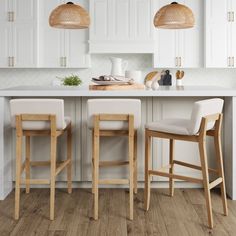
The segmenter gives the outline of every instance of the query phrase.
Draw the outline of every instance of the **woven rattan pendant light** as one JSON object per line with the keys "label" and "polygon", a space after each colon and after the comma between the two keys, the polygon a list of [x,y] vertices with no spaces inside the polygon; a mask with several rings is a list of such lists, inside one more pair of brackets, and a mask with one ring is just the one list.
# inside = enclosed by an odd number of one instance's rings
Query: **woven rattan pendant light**
{"label": "woven rattan pendant light", "polygon": [[176,2],[172,2],[172,3],[161,8],[156,14],[154,18],[154,23],[155,27],[159,28],[170,29],[177,29],[192,28],[194,25],[195,21],[193,13],[191,9],[184,5],[180,4]]}
{"label": "woven rattan pendant light", "polygon": [[88,28],[90,24],[90,18],[88,13],[85,9],[78,5],[71,2],[66,3],[68,4],[64,4],[60,5],[51,12],[49,19],[49,23],[51,27],[61,28],[68,29],[81,29]]}

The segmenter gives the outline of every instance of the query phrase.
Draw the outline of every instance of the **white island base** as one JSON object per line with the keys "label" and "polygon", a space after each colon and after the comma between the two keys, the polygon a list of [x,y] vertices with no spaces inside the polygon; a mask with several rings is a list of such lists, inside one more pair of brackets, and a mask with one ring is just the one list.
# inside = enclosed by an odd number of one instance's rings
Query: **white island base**
{"label": "white island base", "polygon": [[[220,97],[225,100],[224,111],[223,141],[224,159],[227,193],[232,199],[236,199],[236,149],[234,143],[236,139],[236,90],[217,87],[206,87],[192,86],[190,87],[161,87],[156,91],[141,90],[123,91],[90,91],[86,88],[44,87],[18,87],[0,90],[0,182],[0,199],[3,200],[13,189],[15,166],[15,134],[11,127],[10,122],[9,100],[13,98],[47,98],[51,97],[56,98],[63,98],[65,101],[65,114],[71,117],[73,126],[73,176],[74,186],[91,187],[91,134],[87,127],[87,118],[86,103],[89,98],[107,98],[111,97],[116,98],[139,98],[142,102],[142,127],[138,132],[138,174],[139,186],[142,187],[144,178],[144,123],[172,117],[189,118],[193,103],[198,100],[214,97]],[[127,140],[123,137],[117,137],[115,138],[103,138],[101,141],[101,159],[106,160],[122,160],[127,158]],[[197,145],[192,143],[177,141],[175,158],[181,160],[195,164],[199,164],[200,160]],[[168,140],[154,140],[152,147],[152,153],[153,167],[158,168],[168,163]],[[31,154],[32,160],[49,160],[50,147],[48,138],[42,137],[38,137],[32,139]],[[125,177],[128,173],[126,168],[112,168],[101,170],[101,178],[111,177],[118,178]],[[46,166],[37,168],[31,167],[32,178],[46,178],[49,174],[49,170]],[[209,137],[207,148],[209,162],[209,166],[214,167],[215,166],[213,143]],[[194,170],[181,167],[177,167],[175,171],[180,174],[185,174],[199,178],[202,174]],[[62,159],[65,157],[66,149],[65,137],[62,137],[59,142],[58,149],[58,159]],[[167,187],[166,178],[158,177],[153,177],[153,187]],[[178,181],[176,187],[197,187],[194,184]],[[63,187],[63,181],[67,180],[64,172],[57,179],[58,185]]]}

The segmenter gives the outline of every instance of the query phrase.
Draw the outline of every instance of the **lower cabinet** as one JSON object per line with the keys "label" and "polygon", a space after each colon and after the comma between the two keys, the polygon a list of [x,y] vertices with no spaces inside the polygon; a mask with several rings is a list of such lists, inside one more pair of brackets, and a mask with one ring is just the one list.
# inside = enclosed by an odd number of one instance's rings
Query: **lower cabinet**
{"label": "lower cabinet", "polygon": [[[90,98],[64,98],[65,102],[65,115],[70,116],[72,121],[73,137],[73,181],[80,181],[84,182],[91,181],[92,172],[91,171],[92,145],[92,133],[87,126],[87,100]],[[145,127],[145,123],[162,119],[178,117],[179,118],[186,118],[190,117],[193,103],[202,98],[157,98],[141,98],[142,106],[142,124],[138,134],[138,181],[144,181],[144,158],[145,138],[144,133]],[[102,137],[100,144],[100,160],[128,160],[128,141],[126,137],[116,137],[110,138]],[[153,139],[151,151],[153,168],[157,169],[168,164],[169,158],[169,141],[162,139]],[[197,144],[195,143],[180,141],[176,141],[175,150],[175,158],[184,161],[194,164],[200,164],[200,161]],[[36,137],[32,139],[31,148],[31,159],[35,161],[40,160],[45,161],[50,159],[50,141],[49,137]],[[116,167],[114,168],[105,168],[100,171],[100,178],[124,178],[128,177],[128,167]],[[50,175],[48,167],[31,167],[32,178],[48,178]],[[59,138],[57,151],[58,155],[57,159],[62,160],[66,158],[66,135]],[[201,177],[201,173],[190,169],[176,166],[175,171],[179,174],[184,174],[196,177]],[[213,168],[212,163],[214,159],[213,141],[208,138],[207,148],[209,164]],[[57,178],[58,181],[66,181],[66,171],[63,171]],[[153,181],[167,181],[167,179],[162,177],[154,177]],[[15,160],[15,133],[13,132],[14,137],[13,148],[13,160]],[[13,161],[14,169],[15,171],[15,161]]]}

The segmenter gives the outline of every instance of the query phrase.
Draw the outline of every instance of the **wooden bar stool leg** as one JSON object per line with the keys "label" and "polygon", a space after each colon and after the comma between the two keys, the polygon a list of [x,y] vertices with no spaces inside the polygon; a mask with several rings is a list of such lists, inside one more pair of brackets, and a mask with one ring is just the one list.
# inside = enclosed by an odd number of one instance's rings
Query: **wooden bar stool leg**
{"label": "wooden bar stool leg", "polygon": [[94,152],[94,177],[93,181],[94,191],[94,219],[97,220],[98,218],[98,203],[99,199],[98,188],[99,170],[99,143],[100,139],[99,128],[99,116],[97,115],[95,115],[94,136],[93,135],[94,142]]}
{"label": "wooden bar stool leg", "polygon": [[137,194],[137,133],[136,131],[134,138],[134,193]]}
{"label": "wooden bar stool leg", "polygon": [[[25,168],[26,180],[30,180],[30,136],[26,136],[26,155]],[[26,193],[28,194],[30,191],[30,185],[29,183],[30,182],[26,183]]]}
{"label": "wooden bar stool leg", "polygon": [[133,194],[134,188],[134,156],[134,130],[133,123],[134,125],[133,116],[129,116],[129,192],[130,212],[129,216],[130,220],[133,220]]}
{"label": "wooden bar stool leg", "polygon": [[51,136],[51,171],[50,176],[51,174],[50,181],[50,220],[54,220],[54,216],[55,198],[55,186],[56,162],[56,152],[57,140],[56,136]]}
{"label": "wooden bar stool leg", "polygon": [[145,209],[147,210],[149,209],[150,201],[150,184],[151,176],[149,175],[149,171],[151,167],[150,148],[151,150],[151,138],[148,133],[148,131],[146,128],[145,133],[145,196],[144,194]]}
{"label": "wooden bar stool leg", "polygon": [[213,223],[212,208],[210,192],[209,186],[209,182],[208,165],[207,161],[205,137],[202,137],[200,141],[199,142],[199,148],[201,163],[202,170],[203,182],[205,194],[206,203],[208,218],[208,224],[210,228],[213,228]]}
{"label": "wooden bar stool leg", "polygon": [[223,162],[222,153],[221,140],[220,135],[218,135],[214,137],[215,147],[216,151],[217,167],[218,165],[219,176],[222,177],[222,183],[220,184],[221,190],[221,195],[223,207],[224,215],[227,216],[228,214],[227,200],[226,195],[225,181],[224,174]]}
{"label": "wooden bar stool leg", "polygon": [[16,173],[15,190],[15,220],[17,220],[19,219],[20,203],[20,181],[21,177],[22,153],[22,136],[21,134],[17,134],[16,143]]}
{"label": "wooden bar stool leg", "polygon": [[67,160],[69,160],[69,164],[67,166],[67,177],[68,193],[71,194],[72,192],[72,135],[71,124],[70,124],[67,130]]}
{"label": "wooden bar stool leg", "polygon": [[[173,139],[170,139],[170,143],[169,156],[169,163],[171,166],[169,170],[169,173],[172,174],[173,174],[174,165],[173,160],[174,162],[174,145],[175,143]],[[169,179],[169,192],[171,197],[173,197],[174,193],[174,180],[171,176]]]}
{"label": "wooden bar stool leg", "polygon": [[95,150],[94,145],[94,130],[92,133],[92,191],[93,195],[95,192],[95,188],[94,173],[94,148]]}

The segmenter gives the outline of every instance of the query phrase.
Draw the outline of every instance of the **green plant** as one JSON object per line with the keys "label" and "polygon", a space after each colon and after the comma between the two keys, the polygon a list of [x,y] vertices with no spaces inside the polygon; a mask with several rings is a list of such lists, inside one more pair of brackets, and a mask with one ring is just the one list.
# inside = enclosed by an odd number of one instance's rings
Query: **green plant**
{"label": "green plant", "polygon": [[72,75],[64,77],[63,80],[63,85],[70,86],[78,86],[82,84],[82,80],[76,75],[73,75],[72,73]]}

